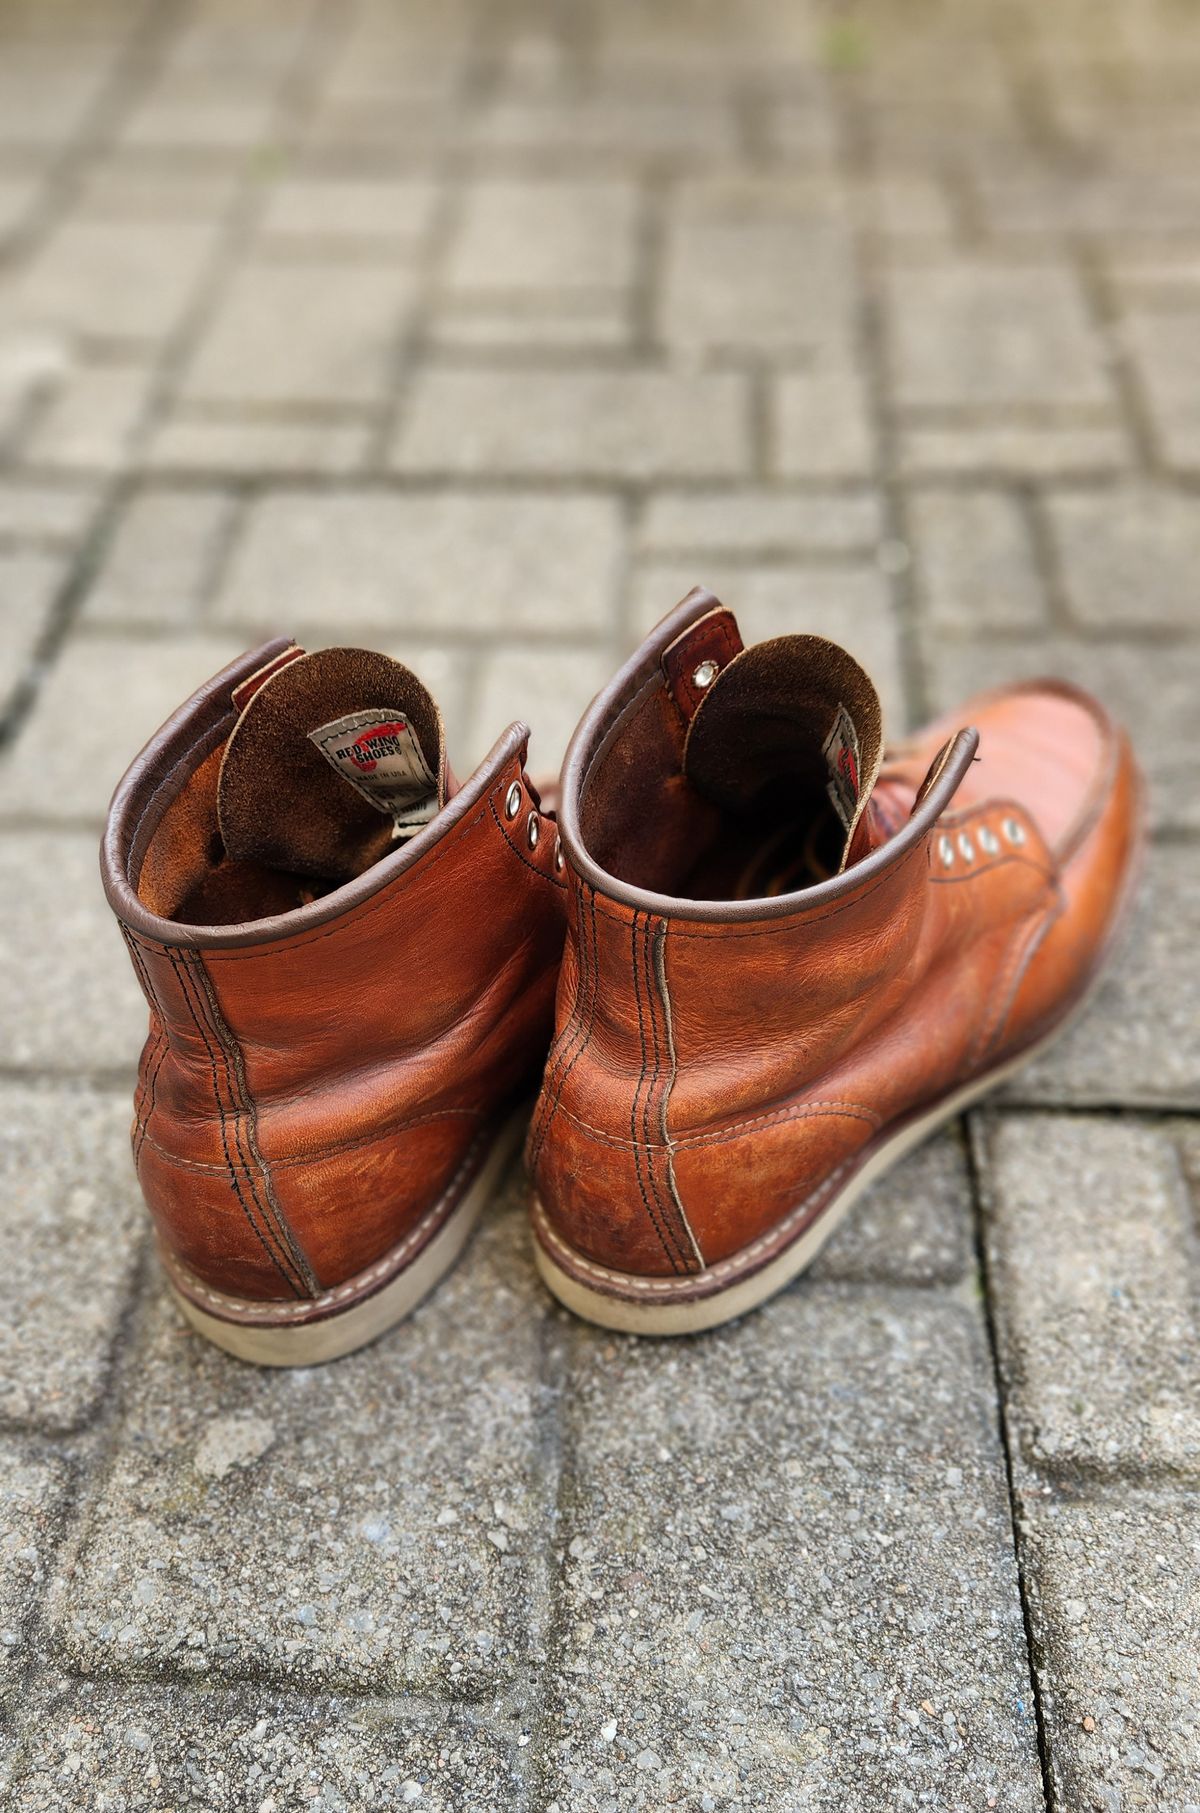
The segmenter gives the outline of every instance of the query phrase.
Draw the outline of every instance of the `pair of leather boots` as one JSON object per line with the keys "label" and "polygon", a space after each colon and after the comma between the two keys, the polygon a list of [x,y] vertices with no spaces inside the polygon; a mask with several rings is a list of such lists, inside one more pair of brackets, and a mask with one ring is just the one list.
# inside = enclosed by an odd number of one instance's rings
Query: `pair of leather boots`
{"label": "pair of leather boots", "polygon": [[885,751],[878,696],[862,667],[830,641],[794,634],[744,648],[732,612],[698,589],[668,616],[587,711],[569,747],[556,817],[524,771],[528,730],[514,723],[463,784],[451,773],[438,706],[413,672],[376,653],[272,643],[236,662],[199,690],[151,741],[116,790],[103,845],[103,880],[151,1011],[134,1106],[133,1151],[171,1287],[193,1326],[235,1355],[269,1365],[313,1364],[355,1350],[403,1317],[453,1264],[523,1130],[533,1183],[532,1232],[541,1276],[567,1307],[606,1327],[654,1335],[701,1331],[751,1309],[802,1271],[863,1188],[930,1131],[1021,1063],[1060,1026],[1096,976],[1130,892],[1140,839],[1140,785],[1126,738],[1087,694],[1053,681],[1000,689]]}

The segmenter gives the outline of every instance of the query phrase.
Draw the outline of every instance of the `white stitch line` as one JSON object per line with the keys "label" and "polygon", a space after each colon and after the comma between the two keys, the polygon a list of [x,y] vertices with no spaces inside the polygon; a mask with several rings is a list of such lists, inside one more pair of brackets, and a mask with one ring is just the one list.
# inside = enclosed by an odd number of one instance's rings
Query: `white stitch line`
{"label": "white stitch line", "polygon": [[573,1268],[585,1271],[598,1278],[619,1285],[623,1291],[631,1290],[653,1295],[693,1295],[697,1284],[726,1277],[743,1271],[755,1259],[773,1247],[779,1234],[785,1232],[801,1219],[824,1192],[829,1191],[842,1175],[854,1166],[861,1155],[861,1149],[832,1171],[817,1189],[772,1229],[771,1234],[760,1238],[731,1258],[684,1278],[668,1279],[641,1278],[604,1268],[585,1259],[566,1244],[552,1227],[541,1203],[535,1199],[533,1215],[550,1245],[556,1246]]}
{"label": "white stitch line", "polygon": [[481,1139],[476,1136],[442,1197],[400,1243],[372,1267],[331,1291],[298,1304],[276,1303],[258,1304],[226,1296],[203,1285],[170,1255],[165,1255],[168,1269],[174,1272],[188,1295],[201,1297],[210,1303],[237,1311],[239,1320],[269,1320],[276,1322],[308,1316],[357,1294],[392,1270],[398,1270],[406,1257],[421,1240],[426,1230],[442,1215],[446,1201],[452,1195],[470,1164]]}

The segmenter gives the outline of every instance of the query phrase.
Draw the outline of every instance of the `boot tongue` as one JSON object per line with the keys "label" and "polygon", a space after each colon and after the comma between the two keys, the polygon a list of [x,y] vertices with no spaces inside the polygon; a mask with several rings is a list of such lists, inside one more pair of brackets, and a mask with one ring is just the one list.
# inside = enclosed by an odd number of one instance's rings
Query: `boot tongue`
{"label": "boot tongue", "polygon": [[729,812],[750,813],[769,795],[794,797],[796,813],[828,818],[828,846],[838,873],[845,867],[855,843],[855,860],[863,853],[854,837],[866,810],[882,757],[882,717],[877,691],[860,665],[839,646],[815,635],[790,635],[763,642],[742,651],[720,672],[705,695],[691,723],[684,754],[684,772],[698,791]]}
{"label": "boot tongue", "polygon": [[349,880],[379,859],[396,840],[411,836],[433,817],[446,800],[449,784],[442,720],[432,696],[410,670],[380,653],[337,647],[308,654],[287,651],[241,686],[233,700],[241,711],[224,750],[218,790],[218,822],[227,855],[288,872],[337,881]]}

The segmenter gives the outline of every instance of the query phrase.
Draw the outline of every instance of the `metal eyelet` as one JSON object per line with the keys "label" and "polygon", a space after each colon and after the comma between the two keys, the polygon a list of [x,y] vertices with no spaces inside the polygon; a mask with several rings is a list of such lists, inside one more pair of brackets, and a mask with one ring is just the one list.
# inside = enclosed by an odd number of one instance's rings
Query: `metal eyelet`
{"label": "metal eyelet", "polygon": [[520,808],[523,796],[521,785],[517,782],[513,782],[506,795],[504,808],[506,817],[511,820],[516,816]]}
{"label": "metal eyelet", "polygon": [[949,868],[953,866],[955,858],[954,846],[950,838],[944,835],[940,837],[938,846],[940,859],[945,867]]}
{"label": "metal eyelet", "polygon": [[561,873],[564,867],[565,860],[561,840],[556,836],[553,857],[553,865],[556,873]]}
{"label": "metal eyelet", "polygon": [[692,677],[692,683],[699,690],[707,689],[715,679],[719,670],[718,662],[710,658],[701,662],[693,672]]}
{"label": "metal eyelet", "polygon": [[986,825],[981,825],[978,829],[977,835],[979,844],[984,853],[990,856],[996,854],[1000,848],[1000,844],[993,831]]}
{"label": "metal eyelet", "polygon": [[1002,829],[1005,837],[1013,845],[1018,847],[1026,843],[1026,833],[1024,827],[1015,819],[1010,817],[1003,820]]}
{"label": "metal eyelet", "polygon": [[536,812],[531,812],[528,817],[527,828],[527,839],[530,849],[536,849],[540,836],[540,823]]}
{"label": "metal eyelet", "polygon": [[958,848],[965,861],[970,862],[974,860],[975,851],[973,842],[967,832],[961,832],[958,837]]}

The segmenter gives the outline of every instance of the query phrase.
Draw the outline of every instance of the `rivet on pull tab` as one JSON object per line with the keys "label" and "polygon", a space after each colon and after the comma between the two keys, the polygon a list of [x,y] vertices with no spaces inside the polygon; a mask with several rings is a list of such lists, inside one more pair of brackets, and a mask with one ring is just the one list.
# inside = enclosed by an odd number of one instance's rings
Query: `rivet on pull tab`
{"label": "rivet on pull tab", "polygon": [[264,684],[283,668],[304,655],[305,651],[300,645],[293,644],[281,651],[244,679],[232,691],[230,699],[239,716]]}
{"label": "rivet on pull tab", "polygon": [[742,650],[742,643],[733,614],[713,598],[713,608],[694,621],[662,654],[661,664],[672,698],[686,723],[690,723],[702,701],[721,673]]}

